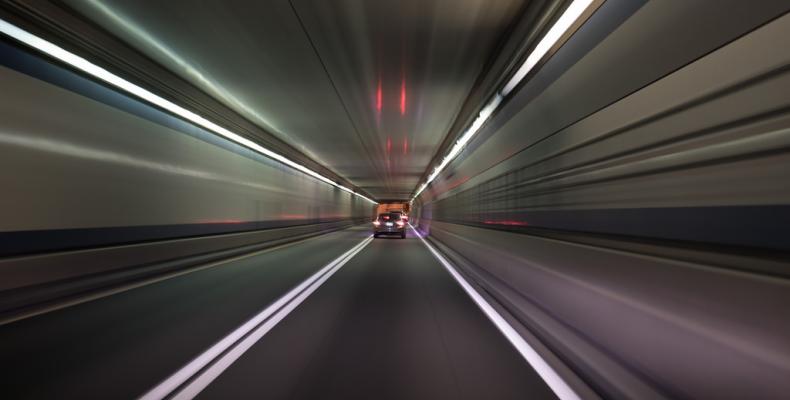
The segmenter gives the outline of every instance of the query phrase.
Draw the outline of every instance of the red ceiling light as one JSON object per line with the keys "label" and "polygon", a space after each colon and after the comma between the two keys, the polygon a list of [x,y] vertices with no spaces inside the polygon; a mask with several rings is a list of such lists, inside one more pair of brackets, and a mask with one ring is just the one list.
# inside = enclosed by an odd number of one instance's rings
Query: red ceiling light
{"label": "red ceiling light", "polygon": [[382,86],[381,79],[379,78],[377,86],[376,95],[376,106],[377,110],[379,113],[381,112],[383,103],[382,102]]}
{"label": "red ceiling light", "polygon": [[406,105],[406,93],[405,80],[405,76],[402,80],[400,96],[400,111],[401,115],[405,115]]}

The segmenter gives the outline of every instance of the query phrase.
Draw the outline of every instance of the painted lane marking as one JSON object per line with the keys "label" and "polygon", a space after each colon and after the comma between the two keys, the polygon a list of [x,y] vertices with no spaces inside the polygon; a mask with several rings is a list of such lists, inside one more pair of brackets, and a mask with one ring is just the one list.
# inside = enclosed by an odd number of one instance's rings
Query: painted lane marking
{"label": "painted lane marking", "polygon": [[166,398],[183,399],[192,399],[205,388],[245,352],[300,304],[338,270],[373,240],[372,235],[367,238],[325,266],[236,329],[141,397],[140,400],[161,400]]}
{"label": "painted lane marking", "polygon": [[489,319],[500,331],[528,363],[539,375],[556,395],[562,400],[580,400],[579,396],[535,350],[517,332],[463,277],[444,256],[439,253],[433,246],[429,244],[413,226],[408,224],[417,236],[434,256],[445,268]]}

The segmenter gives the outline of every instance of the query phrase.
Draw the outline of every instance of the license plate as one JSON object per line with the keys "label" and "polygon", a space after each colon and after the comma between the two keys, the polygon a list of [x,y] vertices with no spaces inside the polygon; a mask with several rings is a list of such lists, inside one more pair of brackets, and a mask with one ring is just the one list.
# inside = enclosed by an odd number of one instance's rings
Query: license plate
{"label": "license plate", "polygon": [[393,226],[393,223],[391,222],[386,222],[385,225],[388,226]]}

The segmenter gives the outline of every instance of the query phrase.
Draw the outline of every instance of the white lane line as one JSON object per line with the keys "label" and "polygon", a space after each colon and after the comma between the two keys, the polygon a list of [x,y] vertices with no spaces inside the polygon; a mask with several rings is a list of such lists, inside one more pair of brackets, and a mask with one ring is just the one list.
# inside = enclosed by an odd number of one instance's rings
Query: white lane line
{"label": "white lane line", "polygon": [[[162,400],[169,396],[187,381],[192,380],[189,384],[176,394],[174,398],[183,399],[192,399],[226,369],[247,350],[286,316],[347,262],[373,240],[372,235],[367,238],[325,266],[225,337],[141,397],[140,400]],[[204,369],[213,362],[212,366]]]}
{"label": "white lane line", "polygon": [[318,173],[291,159],[265,147],[258,143],[215,123],[208,119],[166,99],[119,76],[81,57],[0,18],[0,32],[18,41],[89,75],[129,94],[165,110],[229,140],[304,173],[333,186],[364,199],[374,204],[379,204],[371,199]]}
{"label": "white lane line", "polygon": [[141,280],[133,283],[122,285],[109,289],[100,291],[70,300],[55,304],[43,306],[39,308],[34,308],[27,312],[11,316],[4,319],[0,319],[0,326],[24,319],[89,302],[160,282],[196,272],[220,266],[229,263],[264,254],[296,245],[301,244],[308,240],[316,238],[312,236],[268,247],[248,253],[221,259],[205,264],[168,273],[154,277]]}
{"label": "white lane line", "polygon": [[517,332],[457,271],[447,259],[443,256],[431,245],[427,242],[413,226],[409,224],[411,228],[433,255],[445,268],[484,313],[516,349],[529,364],[534,369],[561,400],[580,400],[579,396],[573,390],[556,372]]}

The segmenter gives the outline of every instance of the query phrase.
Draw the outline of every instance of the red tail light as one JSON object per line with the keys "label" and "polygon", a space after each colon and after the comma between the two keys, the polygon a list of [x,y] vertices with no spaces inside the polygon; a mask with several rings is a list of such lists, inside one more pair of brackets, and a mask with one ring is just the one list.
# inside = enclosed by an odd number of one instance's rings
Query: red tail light
{"label": "red tail light", "polygon": [[405,221],[400,220],[395,223],[400,227],[403,227],[405,223],[403,222]]}
{"label": "red tail light", "polygon": [[377,227],[380,226],[380,222],[376,220],[377,221],[373,221],[373,225]]}

